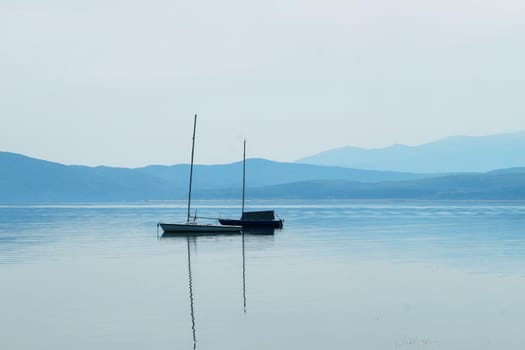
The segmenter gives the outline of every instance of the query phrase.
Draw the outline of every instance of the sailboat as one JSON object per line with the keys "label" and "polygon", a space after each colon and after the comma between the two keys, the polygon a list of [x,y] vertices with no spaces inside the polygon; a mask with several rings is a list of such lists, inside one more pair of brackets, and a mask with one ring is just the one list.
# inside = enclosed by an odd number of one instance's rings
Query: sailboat
{"label": "sailboat", "polygon": [[191,162],[190,169],[189,188],[187,208],[187,219],[185,223],[167,223],[159,222],[156,226],[160,226],[165,233],[180,233],[184,234],[191,233],[240,233],[242,227],[237,225],[231,224],[214,225],[210,224],[200,224],[195,221],[196,217],[192,219],[190,214],[191,206],[191,200],[192,180],[194,156],[195,139],[197,116],[195,114],[194,123],[192,145]]}
{"label": "sailboat", "polygon": [[275,213],[273,210],[259,211],[245,211],[245,199],[246,157],[246,140],[244,140],[243,165],[243,180],[242,203],[241,219],[225,219],[219,218],[219,222],[224,225],[239,225],[245,228],[283,228],[283,220],[279,218],[275,219]]}

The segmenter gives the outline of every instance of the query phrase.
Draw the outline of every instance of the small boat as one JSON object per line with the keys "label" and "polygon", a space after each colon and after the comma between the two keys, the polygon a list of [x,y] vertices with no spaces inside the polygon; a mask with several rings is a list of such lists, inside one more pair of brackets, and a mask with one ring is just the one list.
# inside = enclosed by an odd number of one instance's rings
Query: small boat
{"label": "small boat", "polygon": [[160,226],[165,233],[182,233],[180,234],[197,233],[201,234],[204,233],[240,233],[242,227],[237,225],[233,225],[224,224],[220,225],[204,224],[200,224],[196,223],[195,218],[191,220],[190,212],[191,208],[191,196],[192,184],[193,166],[194,154],[195,138],[197,115],[195,115],[194,122],[192,145],[191,161],[190,170],[189,189],[187,209],[187,219],[185,223],[167,223],[159,222],[156,226]]}
{"label": "small boat", "polygon": [[245,203],[245,193],[246,153],[246,141],[244,141],[243,164],[243,181],[242,204],[242,211],[240,219],[227,219],[219,218],[219,222],[223,225],[238,225],[244,228],[279,228],[279,229],[283,227],[283,220],[279,218],[276,219],[274,210],[258,211],[244,211]]}
{"label": "small boat", "polygon": [[241,230],[241,226],[231,225],[226,224],[226,225],[199,224],[198,224],[192,221],[185,223],[158,223],[165,233],[239,233]]}
{"label": "small boat", "polygon": [[243,212],[240,219],[224,219],[220,218],[219,222],[224,225],[239,225],[246,228],[268,227],[269,228],[279,228],[279,229],[283,227],[283,220],[279,218],[277,219],[275,218],[275,214],[273,210],[269,210],[267,211],[255,211]]}

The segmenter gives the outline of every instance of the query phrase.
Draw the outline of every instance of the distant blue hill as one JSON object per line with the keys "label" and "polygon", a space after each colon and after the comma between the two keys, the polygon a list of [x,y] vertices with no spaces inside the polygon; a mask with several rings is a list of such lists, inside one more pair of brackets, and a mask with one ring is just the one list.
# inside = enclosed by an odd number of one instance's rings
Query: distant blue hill
{"label": "distant blue hill", "polygon": [[[247,163],[248,180],[247,199],[273,199],[284,198],[307,199],[352,198],[375,199],[494,199],[525,200],[525,167],[494,170],[486,173],[464,173],[452,175],[426,175],[407,173],[374,171],[276,162],[260,159],[249,159]],[[67,202],[107,202],[182,199],[187,198],[188,175],[188,165],[160,166],[150,166],[137,169],[102,167],[70,166],[36,159],[13,153],[0,152],[0,204]],[[224,165],[195,166],[194,198],[207,199],[240,199],[242,184],[242,164],[238,162]]]}
{"label": "distant blue hill", "polygon": [[[150,166],[136,169],[105,167],[67,166],[62,164],[36,159],[13,153],[0,152],[0,203],[43,202],[130,201],[160,199],[184,199],[187,195],[189,165],[158,166]],[[374,182],[419,179],[429,175],[393,172],[371,171],[290,163],[282,163],[259,159],[248,159],[247,164],[248,188],[269,186],[301,181],[324,180],[340,180],[366,182]],[[233,197],[241,198],[242,178],[242,162],[222,165],[196,165],[194,173],[194,189],[205,197],[213,198],[211,189],[229,188]]]}
{"label": "distant blue hill", "polygon": [[[407,180],[429,177],[429,174],[420,174],[384,171],[372,171],[330,166],[320,166],[305,164],[278,162],[263,159],[255,158],[246,160],[247,185],[252,187],[274,185],[300,181],[319,180],[342,180],[366,182],[373,182]],[[229,164],[215,165],[196,165],[194,173],[194,187],[200,189],[206,189],[224,187],[236,187],[240,189],[242,185],[242,161]],[[189,170],[189,164],[165,166],[156,165],[135,169],[139,172],[169,181],[177,180],[182,187],[187,187]]]}
{"label": "distant blue hill", "polygon": [[146,175],[131,169],[100,167],[68,166],[57,163],[40,160],[13,153],[0,152],[0,202],[4,203],[21,202],[99,201],[140,200],[145,198],[174,195],[174,190],[168,181]]}
{"label": "distant blue hill", "polygon": [[[508,169],[486,173],[472,173],[442,176],[415,180],[374,183],[340,180],[326,180],[304,181],[278,185],[253,188],[249,192],[249,197],[257,199],[390,199],[447,200],[525,200],[525,168]],[[219,189],[205,193],[197,191],[196,196],[203,198],[210,196],[221,198],[235,198],[234,193],[229,189]]]}
{"label": "distant blue hill", "polygon": [[354,147],[346,147],[330,150],[298,160],[298,163],[356,168],[361,169],[380,170],[421,173],[485,172],[490,170],[525,166],[525,131],[520,132],[478,137],[461,136],[449,137],[433,142],[417,146],[394,145],[389,147],[378,149],[366,149]]}

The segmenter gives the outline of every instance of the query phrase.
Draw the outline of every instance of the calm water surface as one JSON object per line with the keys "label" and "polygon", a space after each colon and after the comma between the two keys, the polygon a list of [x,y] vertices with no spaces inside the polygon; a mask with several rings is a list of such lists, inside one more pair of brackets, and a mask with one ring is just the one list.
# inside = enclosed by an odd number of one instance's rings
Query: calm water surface
{"label": "calm water surface", "polygon": [[[524,349],[525,342],[525,202],[387,202],[325,201],[321,202],[250,202],[251,209],[274,208],[285,220],[285,228],[272,235],[251,234],[226,236],[172,237],[157,238],[156,223],[161,220],[180,221],[185,218],[185,202],[169,202],[117,205],[0,206],[0,349],[369,349]],[[199,217],[235,217],[239,215],[236,202],[196,202]]]}

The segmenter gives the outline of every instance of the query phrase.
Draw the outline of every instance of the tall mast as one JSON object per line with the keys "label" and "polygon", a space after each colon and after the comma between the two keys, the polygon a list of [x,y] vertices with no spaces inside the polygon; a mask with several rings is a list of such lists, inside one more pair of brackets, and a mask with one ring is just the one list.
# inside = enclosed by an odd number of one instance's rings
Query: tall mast
{"label": "tall mast", "polygon": [[195,136],[196,128],[197,114],[195,114],[194,121],[194,125],[192,142],[192,146],[191,161],[190,167],[189,188],[188,200],[187,213],[187,222],[191,221],[190,220],[190,204],[191,200],[192,180],[193,165],[194,157]]}
{"label": "tall mast", "polygon": [[243,183],[242,202],[242,214],[244,213],[245,201],[245,172],[246,154],[246,140],[244,140],[244,144],[243,159]]}

